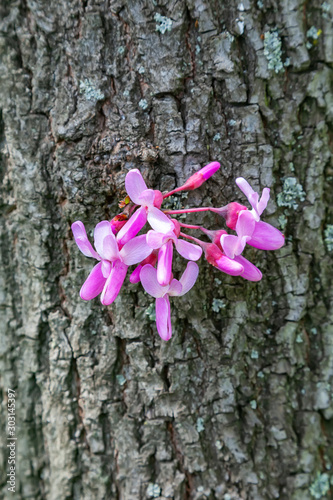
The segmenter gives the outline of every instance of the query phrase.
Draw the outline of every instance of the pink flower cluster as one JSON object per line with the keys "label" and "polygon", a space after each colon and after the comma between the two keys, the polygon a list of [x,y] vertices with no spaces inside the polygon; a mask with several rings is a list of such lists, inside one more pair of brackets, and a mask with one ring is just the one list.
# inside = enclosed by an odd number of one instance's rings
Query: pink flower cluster
{"label": "pink flower cluster", "polygon": [[[110,305],[117,297],[125,279],[129,266],[136,265],[129,278],[131,283],[141,282],[146,292],[156,299],[156,321],[158,333],[163,340],[169,340],[172,335],[169,297],[185,295],[195,284],[199,271],[198,265],[194,262],[199,260],[203,252],[207,261],[221,271],[233,276],[240,276],[247,280],[258,281],[262,278],[261,270],[241,255],[247,244],[259,249],[272,250],[280,248],[284,243],[284,237],[281,232],[272,226],[259,219],[268,202],[270,190],[264,187],[261,199],[244,178],[236,178],[236,184],[247,198],[252,208],[251,210],[237,202],[233,202],[221,208],[207,207],[179,210],[166,210],[160,209],[164,199],[177,192],[196,189],[220,168],[219,162],[212,162],[190,177],[183,186],[164,194],[157,190],[148,189],[140,171],[136,169],[128,172],[125,181],[125,185],[128,196],[120,205],[126,209],[110,221],[102,221],[97,224],[94,231],[94,249],[88,239],[83,223],[79,221],[72,223],[72,229],[76,243],[83,254],[98,261],[81,288],[80,295],[83,300],[91,300],[101,293],[101,304]],[[202,212],[209,211],[217,213],[225,219],[227,227],[234,231],[233,235],[222,229],[213,231],[200,226],[191,225],[179,222],[173,216],[182,213]],[[172,266],[174,247],[181,256],[189,261],[185,270],[179,281],[173,278]],[[201,231],[210,241],[204,241],[184,233],[183,229],[195,229]],[[138,235],[148,221],[151,228],[146,234]]]}

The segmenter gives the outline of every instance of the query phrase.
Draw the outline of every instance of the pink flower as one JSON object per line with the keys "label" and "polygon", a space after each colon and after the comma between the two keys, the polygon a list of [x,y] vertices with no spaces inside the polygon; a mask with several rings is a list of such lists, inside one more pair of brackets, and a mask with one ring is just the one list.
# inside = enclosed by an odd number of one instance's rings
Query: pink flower
{"label": "pink flower", "polygon": [[199,271],[198,265],[193,262],[189,262],[185,271],[179,281],[173,278],[170,283],[165,286],[160,285],[157,278],[157,271],[152,266],[148,264],[143,267],[140,274],[140,279],[143,286],[147,293],[156,298],[156,323],[158,332],[162,340],[168,341],[172,337],[172,332],[170,312],[170,307],[169,296],[181,296],[188,292],[194,285],[198,275]]}
{"label": "pink flower", "polygon": [[162,192],[156,190],[148,189],[139,169],[133,169],[126,174],[125,183],[126,190],[132,202],[142,207],[135,211],[128,221],[120,230],[117,237],[117,238],[121,246],[126,243],[132,238],[137,235],[139,231],[143,228],[147,221],[147,219],[153,229],[165,231],[173,229],[173,225],[169,218],[159,209],[163,200]]}
{"label": "pink flower", "polygon": [[172,263],[173,257],[173,244],[181,256],[188,260],[195,261],[201,257],[202,253],[202,249],[197,245],[188,242],[177,238],[176,231],[179,236],[179,222],[174,221],[173,229],[166,232],[159,232],[152,230],[148,231],[147,236],[147,243],[154,250],[159,249],[157,271],[157,280],[161,286],[165,286],[169,284],[171,276]]}
{"label": "pink flower", "polygon": [[95,251],[89,241],[83,224],[80,220],[72,224],[72,229],[75,241],[80,250],[85,256],[97,259],[100,262],[94,267],[81,289],[80,295],[83,300],[91,300],[101,293],[101,301],[103,305],[108,305],[112,303],[118,295],[125,278],[127,272],[128,266],[138,263],[145,259],[152,251],[146,242],[146,236],[144,235],[133,238],[120,249],[119,244],[112,231],[112,227],[109,221],[102,221],[95,227],[94,234]]}
{"label": "pink flower", "polygon": [[255,222],[255,226],[250,222],[250,218],[247,218],[248,224],[248,228],[247,233],[250,237],[247,241],[248,244],[256,248],[266,250],[275,250],[281,248],[284,244],[284,235],[279,230],[267,223],[260,221],[260,216],[267,205],[269,200],[270,192],[270,188],[265,188],[259,201],[259,194],[255,192],[244,178],[241,177],[236,179],[236,183],[248,199],[253,209],[249,213],[252,215]]}

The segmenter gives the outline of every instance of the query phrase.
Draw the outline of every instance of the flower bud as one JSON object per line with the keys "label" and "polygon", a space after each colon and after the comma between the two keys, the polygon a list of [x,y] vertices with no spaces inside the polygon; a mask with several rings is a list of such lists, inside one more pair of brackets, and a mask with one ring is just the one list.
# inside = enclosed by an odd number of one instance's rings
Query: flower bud
{"label": "flower bud", "polygon": [[182,189],[187,190],[193,190],[199,187],[209,178],[220,168],[220,164],[217,162],[212,162],[204,167],[189,178],[182,187]]}

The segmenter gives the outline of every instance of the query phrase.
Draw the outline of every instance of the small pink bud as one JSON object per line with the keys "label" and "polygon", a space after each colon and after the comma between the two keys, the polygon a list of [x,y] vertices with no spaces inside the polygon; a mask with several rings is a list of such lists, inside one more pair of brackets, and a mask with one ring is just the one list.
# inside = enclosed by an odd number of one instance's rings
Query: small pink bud
{"label": "small pink bud", "polygon": [[187,190],[193,190],[199,187],[209,178],[220,168],[220,164],[217,162],[212,162],[204,167],[189,178],[182,187],[182,189]]}

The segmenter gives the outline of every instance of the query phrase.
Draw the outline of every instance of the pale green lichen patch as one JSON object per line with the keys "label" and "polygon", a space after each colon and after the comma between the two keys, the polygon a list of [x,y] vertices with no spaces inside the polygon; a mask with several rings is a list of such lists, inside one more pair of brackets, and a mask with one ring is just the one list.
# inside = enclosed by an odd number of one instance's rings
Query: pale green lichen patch
{"label": "pale green lichen patch", "polygon": [[327,225],[327,226],[324,232],[325,236],[325,238],[324,240],[328,251],[333,251],[333,225]]}
{"label": "pale green lichen patch", "polygon": [[150,321],[155,321],[156,319],[155,304],[153,303],[151,304],[150,304],[145,312],[145,313],[148,317]]}
{"label": "pale green lichen patch", "polygon": [[146,99],[141,99],[139,102],[139,107],[143,109],[144,110],[146,110],[148,108],[148,104]]}
{"label": "pale green lichen patch", "polygon": [[171,31],[173,22],[172,21],[172,20],[166,17],[161,15],[158,13],[156,13],[154,17],[155,21],[159,24],[156,24],[156,31],[158,31],[162,34],[163,34],[167,31]]}
{"label": "pale green lichen patch", "polygon": [[272,70],[276,73],[283,71],[284,67],[282,60],[282,43],[277,31],[265,32],[264,45],[264,54],[268,62],[268,69]]}
{"label": "pale green lichen patch", "polygon": [[290,177],[283,180],[283,191],[277,195],[277,203],[279,206],[283,206],[288,208],[297,209],[298,205],[297,201],[305,201],[305,193],[302,186],[298,183],[296,178]]}
{"label": "pale green lichen patch", "polygon": [[323,11],[322,17],[325,19],[330,20],[332,16],[331,15],[330,11],[331,9],[331,5],[327,2],[326,1],[322,3],[321,7],[322,13]]}
{"label": "pale green lichen patch", "polygon": [[116,374],[116,379],[120,386],[121,384],[121,386],[124,385],[126,383],[126,379],[122,374],[118,374],[117,376]]}
{"label": "pale green lichen patch", "polygon": [[318,29],[314,26],[312,26],[307,32],[308,43],[307,41],[306,46],[309,50],[311,48],[318,43],[318,40],[322,33],[322,29]]}
{"label": "pale green lichen patch", "polygon": [[278,221],[280,225],[281,230],[284,231],[286,227],[288,220],[286,216],[284,215],[282,215],[278,217]]}
{"label": "pale green lichen patch", "polygon": [[226,307],[225,303],[220,299],[218,299],[214,298],[212,302],[212,310],[217,313],[222,309]]}
{"label": "pale green lichen patch", "polygon": [[321,474],[318,472],[317,476],[313,483],[311,484],[310,488],[310,492],[312,496],[316,499],[320,499],[321,498],[327,494],[330,488],[330,484],[329,475],[325,473]]}
{"label": "pale green lichen patch", "polygon": [[151,498],[156,498],[160,496],[161,489],[159,485],[155,483],[149,483],[148,485],[147,492],[147,496]]}
{"label": "pale green lichen patch", "polygon": [[250,405],[253,410],[257,409],[257,404],[256,400],[251,400],[250,403]]}
{"label": "pale green lichen patch", "polygon": [[197,430],[198,434],[199,433],[205,430],[203,418],[199,417],[197,420],[196,426]]}
{"label": "pale green lichen patch", "polygon": [[87,100],[94,101],[99,101],[104,99],[105,97],[103,93],[97,88],[96,87],[93,82],[87,79],[84,79],[86,80],[80,82],[79,89],[81,94],[84,94]]}

